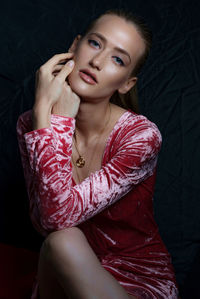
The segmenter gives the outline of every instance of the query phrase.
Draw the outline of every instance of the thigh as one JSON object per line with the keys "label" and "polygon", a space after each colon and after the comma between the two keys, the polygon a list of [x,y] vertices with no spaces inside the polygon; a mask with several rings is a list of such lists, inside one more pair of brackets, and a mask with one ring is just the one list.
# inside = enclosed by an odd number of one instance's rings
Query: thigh
{"label": "thigh", "polygon": [[67,299],[67,298],[63,290],[59,284],[57,279],[56,278],[52,269],[49,265],[47,261],[41,256],[40,257],[38,268],[38,280],[39,284],[38,289],[38,293],[39,297],[37,298],[44,299],[42,298],[49,299],[54,299],[58,298],[61,299]]}
{"label": "thigh", "polygon": [[125,290],[113,276],[105,269],[104,269],[96,255],[89,244],[86,238],[80,229],[76,228],[72,228],[54,233],[48,238],[46,244],[49,249],[49,252],[53,252],[53,266],[54,272],[60,284],[63,288],[66,295],[68,291],[73,298],[89,298],[121,299],[136,298],[136,297],[128,295]]}

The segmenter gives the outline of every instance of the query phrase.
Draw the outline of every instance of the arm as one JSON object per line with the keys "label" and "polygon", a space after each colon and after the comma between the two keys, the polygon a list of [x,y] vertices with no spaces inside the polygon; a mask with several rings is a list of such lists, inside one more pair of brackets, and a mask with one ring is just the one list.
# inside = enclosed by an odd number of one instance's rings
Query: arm
{"label": "arm", "polygon": [[27,133],[23,126],[28,123],[28,114],[26,114],[18,120],[17,128],[23,166],[29,169],[25,174],[30,201],[31,213],[32,220],[36,227],[40,232],[57,230],[77,225],[100,212],[107,207],[115,202],[127,193],[136,185],[149,176],[152,175],[156,165],[157,157],[161,141],[158,129],[148,123],[140,120],[133,126],[131,123],[122,134],[116,153],[109,162],[99,171],[92,174],[79,185],[73,186],[72,179],[72,167],[71,163],[72,143],[72,137],[74,129],[75,120],[71,118],[57,116],[53,115],[51,119],[51,128],[37,130]]}
{"label": "arm", "polygon": [[[36,72],[35,101],[32,111],[24,114],[25,117],[20,119],[17,125],[17,129],[20,147],[21,155],[30,200],[34,197],[35,201],[31,200],[30,203],[30,211],[32,220],[37,230],[43,234],[47,234],[40,224],[40,206],[41,206],[38,194],[40,190],[40,178],[35,173],[34,167],[29,158],[29,150],[31,150],[31,146],[27,146],[30,141],[26,143],[24,136],[25,133],[32,131],[32,139],[35,140],[36,148],[41,149],[40,142],[36,140],[40,135],[44,137],[42,141],[44,145],[48,145],[41,156],[45,157],[45,151],[53,153],[55,148],[55,138],[51,137],[54,132],[52,132],[51,123],[52,113],[60,115],[65,119],[65,117],[72,120],[76,115],[79,108],[80,99],[71,89],[71,88],[67,82],[67,77],[73,69],[74,61],[69,59],[73,58],[74,53],[64,53],[55,55],[39,68],[40,69]],[[64,125],[68,128],[68,123],[64,121]],[[56,115],[54,117],[56,120]]]}

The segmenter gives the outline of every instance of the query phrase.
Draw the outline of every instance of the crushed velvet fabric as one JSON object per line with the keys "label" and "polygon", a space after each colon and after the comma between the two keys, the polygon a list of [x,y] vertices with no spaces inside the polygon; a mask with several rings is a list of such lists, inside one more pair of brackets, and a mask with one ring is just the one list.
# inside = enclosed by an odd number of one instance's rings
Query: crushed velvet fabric
{"label": "crushed velvet fabric", "polygon": [[75,127],[75,119],[56,115],[51,115],[51,127],[32,131],[31,122],[31,111],[27,111],[19,117],[17,127],[18,139],[30,203],[30,215],[34,226],[44,236],[53,231],[75,226],[79,227],[84,233],[90,245],[100,260],[103,267],[113,275],[129,294],[141,298],[160,298],[173,299],[177,298],[178,294],[175,278],[170,256],[160,237],[154,218],[152,201],[155,181],[157,159],[161,144],[161,135],[156,125],[143,116],[127,111],[118,120],[108,138],[104,152],[101,169],[93,173],[80,184],[75,184],[72,175],[71,155],[72,151],[72,139]]}

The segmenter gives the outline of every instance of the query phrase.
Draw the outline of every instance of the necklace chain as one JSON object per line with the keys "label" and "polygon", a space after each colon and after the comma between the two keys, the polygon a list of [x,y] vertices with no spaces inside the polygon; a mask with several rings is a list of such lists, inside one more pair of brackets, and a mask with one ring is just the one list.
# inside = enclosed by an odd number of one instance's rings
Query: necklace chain
{"label": "necklace chain", "polygon": [[[75,167],[75,170],[78,178],[79,184],[81,182],[80,179],[80,178],[78,174],[77,167]],[[76,166],[76,165],[73,159],[73,154],[72,157],[72,161],[74,166]]]}
{"label": "necklace chain", "polygon": [[[91,163],[92,163],[97,146],[99,143],[100,139],[102,135],[105,130],[105,129],[108,125],[111,117],[111,106],[109,102],[109,116],[105,124],[96,138],[97,140],[93,150],[89,165],[88,166],[88,171],[89,171]],[[78,148],[76,144],[76,132],[75,130],[73,141],[74,144],[77,152],[79,156],[75,163],[72,155],[72,160],[73,164],[79,168],[85,167],[84,166],[86,162],[84,157],[79,152]],[[80,180],[77,169],[75,166],[77,176],[80,183]]]}
{"label": "necklace chain", "polygon": [[76,149],[79,156],[77,160],[76,161],[76,166],[80,168],[84,167],[85,164],[85,160],[82,155],[81,156],[76,145],[76,139],[74,137],[73,141],[75,139],[75,140],[74,144]]}

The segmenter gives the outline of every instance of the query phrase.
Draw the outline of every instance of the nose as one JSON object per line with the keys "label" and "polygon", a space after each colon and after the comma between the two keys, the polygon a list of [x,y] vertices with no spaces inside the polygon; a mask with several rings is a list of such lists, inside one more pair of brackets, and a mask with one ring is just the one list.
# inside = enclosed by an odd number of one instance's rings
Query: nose
{"label": "nose", "polygon": [[97,69],[100,70],[102,69],[106,59],[106,55],[105,55],[104,51],[102,51],[94,55],[91,59],[89,63],[92,67]]}

